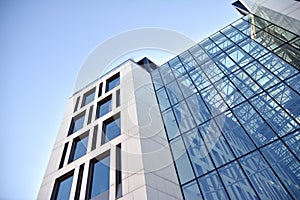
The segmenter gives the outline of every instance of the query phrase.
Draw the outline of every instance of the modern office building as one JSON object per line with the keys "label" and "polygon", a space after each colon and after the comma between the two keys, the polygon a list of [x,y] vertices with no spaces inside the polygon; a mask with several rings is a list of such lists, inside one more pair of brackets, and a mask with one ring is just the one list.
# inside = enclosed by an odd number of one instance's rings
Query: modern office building
{"label": "modern office building", "polygon": [[[124,200],[159,199],[164,200],[193,199],[299,199],[300,193],[300,53],[300,37],[296,27],[289,29],[278,20],[279,13],[291,23],[298,24],[300,19],[294,16],[294,12],[284,13],[270,9],[264,15],[265,9],[257,9],[267,5],[262,3],[248,4],[237,2],[233,4],[244,16],[159,67],[146,58],[138,62],[128,60],[74,94],[69,101],[37,199],[93,199],[97,200],[116,199]],[[298,1],[287,1],[292,3],[287,9],[300,8]]]}

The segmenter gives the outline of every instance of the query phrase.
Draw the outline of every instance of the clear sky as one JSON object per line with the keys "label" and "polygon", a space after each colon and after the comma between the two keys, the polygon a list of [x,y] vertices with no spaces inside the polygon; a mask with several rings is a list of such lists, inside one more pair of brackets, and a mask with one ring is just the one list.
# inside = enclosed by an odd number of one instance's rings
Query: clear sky
{"label": "clear sky", "polygon": [[81,65],[92,50],[98,45],[117,34],[139,28],[154,27],[172,30],[185,35],[195,41],[200,41],[240,17],[239,13],[231,6],[232,1],[226,0],[189,0],[185,1],[179,0],[123,0],[117,1],[91,0],[85,1],[74,0],[70,1],[52,0],[0,0],[0,87],[1,91],[0,106],[0,131],[1,135],[0,146],[1,165],[0,170],[0,199],[20,199],[24,200],[36,198],[60,124],[68,98],[72,95],[75,81]]}

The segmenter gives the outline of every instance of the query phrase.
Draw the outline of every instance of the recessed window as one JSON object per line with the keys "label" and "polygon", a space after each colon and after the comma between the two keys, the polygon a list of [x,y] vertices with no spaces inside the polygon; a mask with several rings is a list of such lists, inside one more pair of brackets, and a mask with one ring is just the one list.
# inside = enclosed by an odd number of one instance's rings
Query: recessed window
{"label": "recessed window", "polygon": [[117,74],[116,74],[110,78],[108,80],[107,78],[106,85],[106,92],[107,92],[118,86],[120,82],[120,77],[118,72]]}
{"label": "recessed window", "polygon": [[69,163],[81,157],[86,154],[87,150],[88,139],[88,135],[86,133],[84,136],[80,137],[74,139],[72,146],[71,154],[69,159]]}
{"label": "recessed window", "polygon": [[64,200],[69,199],[72,185],[73,177],[73,171],[69,173],[60,178],[57,179],[55,183],[51,198],[51,200]]}
{"label": "recessed window", "polygon": [[120,123],[120,114],[116,115],[103,122],[103,127],[102,144],[103,144],[109,141],[110,141],[115,138],[121,134]]}
{"label": "recessed window", "polygon": [[84,112],[82,113],[81,113],[75,117],[72,118],[70,127],[69,131],[69,135],[72,135],[70,134],[74,133],[82,128],[84,123],[85,112]]}
{"label": "recessed window", "polygon": [[99,118],[110,112],[112,109],[112,100],[111,96],[108,96],[108,97],[100,101],[97,106],[97,118]]}
{"label": "recessed window", "polygon": [[108,200],[109,198],[109,186],[110,178],[109,180],[110,174],[110,158],[108,154],[107,156],[100,158],[91,161],[90,169],[88,186],[87,193],[87,199]]}
{"label": "recessed window", "polygon": [[82,103],[82,107],[88,104],[94,100],[95,94],[95,88],[91,90],[84,94]]}

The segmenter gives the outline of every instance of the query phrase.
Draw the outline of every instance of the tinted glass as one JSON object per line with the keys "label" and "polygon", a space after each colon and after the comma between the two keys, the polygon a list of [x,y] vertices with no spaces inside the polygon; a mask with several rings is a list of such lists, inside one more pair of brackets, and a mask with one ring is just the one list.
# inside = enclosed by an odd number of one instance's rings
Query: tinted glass
{"label": "tinted glass", "polygon": [[94,100],[95,94],[95,90],[92,91],[94,92],[90,92],[84,95],[84,101],[83,106],[88,104]]}
{"label": "tinted glass", "polygon": [[103,116],[108,113],[112,110],[112,101],[111,97],[107,99],[108,100],[103,101],[98,104],[98,118]]}
{"label": "tinted glass", "polygon": [[106,92],[107,92],[118,86],[120,83],[120,79],[119,75],[116,76],[111,79],[108,79],[106,83],[107,84],[106,87]]}
{"label": "tinted glass", "polygon": [[72,120],[69,134],[71,134],[79,130],[83,127],[84,121],[84,116],[85,118],[84,113],[82,116],[73,118]]}
{"label": "tinted glass", "polygon": [[58,187],[57,194],[55,199],[58,200],[65,200],[69,199],[72,185],[73,178],[73,174],[72,176],[70,176],[62,180],[58,183]]}
{"label": "tinted glass", "polygon": [[88,137],[89,136],[85,136],[84,138],[79,139],[76,141],[75,141],[73,145],[74,145],[73,154],[72,159],[69,161],[73,161],[77,159],[86,154],[87,149]]}
{"label": "tinted glass", "polygon": [[201,199],[201,194],[200,192],[196,181],[194,181],[184,186],[183,187],[184,199],[187,200],[192,200]]}
{"label": "tinted glass", "polygon": [[120,117],[117,117],[111,121],[104,122],[104,128],[105,142],[107,142],[115,138],[121,134],[120,123]]}
{"label": "tinted glass", "polygon": [[169,109],[164,112],[163,113],[163,118],[166,130],[169,140],[170,140],[179,135],[180,134],[177,123],[175,119],[174,115],[171,108]]}

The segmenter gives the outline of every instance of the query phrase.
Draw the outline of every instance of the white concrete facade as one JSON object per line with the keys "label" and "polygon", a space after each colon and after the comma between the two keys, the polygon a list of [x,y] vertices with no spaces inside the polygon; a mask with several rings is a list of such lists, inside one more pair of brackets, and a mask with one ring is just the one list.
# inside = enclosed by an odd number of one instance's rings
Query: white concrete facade
{"label": "white concrete facade", "polygon": [[[73,170],[73,178],[70,199],[74,199],[80,166],[84,164],[81,186],[79,196],[75,197],[82,200],[86,198],[86,193],[89,174],[89,170],[90,160],[109,151],[110,159],[110,165],[109,200],[116,199],[116,145],[121,144],[122,195],[121,200],[164,199],[168,200],[183,199],[174,166],[167,140],[162,118],[160,113],[150,75],[147,71],[132,61],[128,60],[120,66],[73,95],[70,99],[57,136],[47,168],[37,198],[42,200],[51,198],[56,179]],[[119,113],[120,114],[121,126],[121,135],[106,143],[101,142],[102,122],[109,118]],[[88,134],[87,153],[78,159],[69,163],[68,162],[71,151],[73,140],[83,134]],[[96,117],[97,103],[109,95],[112,97],[112,111],[97,119]],[[69,129],[72,118],[80,114],[84,113],[85,117],[83,127],[79,130],[68,136]],[[120,76],[120,85],[105,93],[106,84],[106,80],[119,72]],[[94,101],[82,107],[83,95],[94,88],[95,96]],[[68,141],[68,144],[64,160],[63,166],[59,169],[64,147]],[[120,106],[116,105],[117,91],[120,91]],[[98,126],[97,139],[93,138],[94,126]],[[102,89],[102,95],[98,98],[99,88]],[[93,141],[96,144],[95,149],[91,150]],[[77,103],[79,109],[73,109]],[[98,87],[102,83],[102,88]]]}

